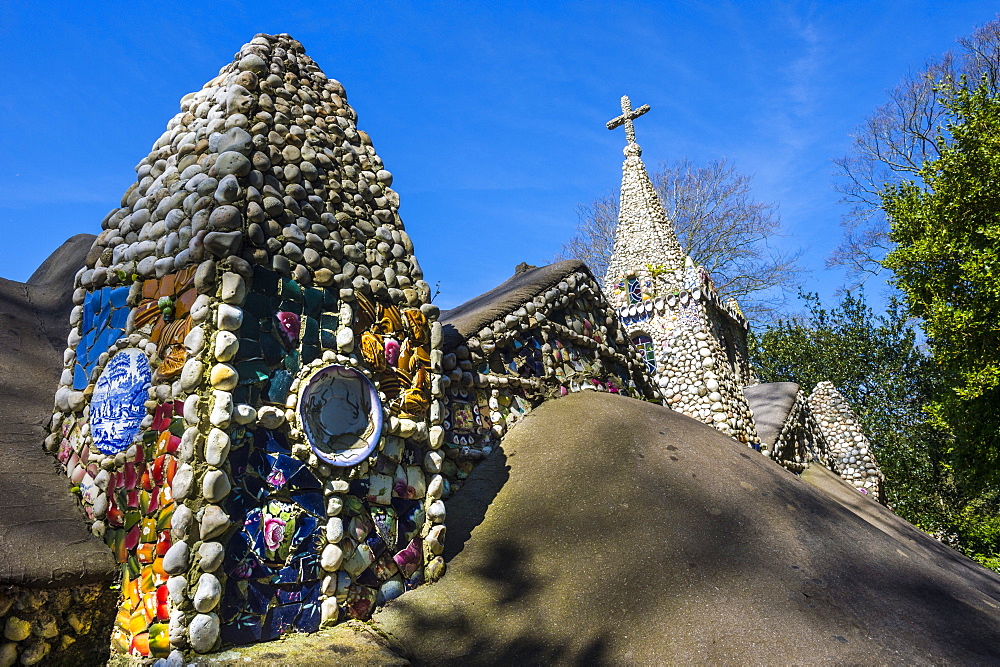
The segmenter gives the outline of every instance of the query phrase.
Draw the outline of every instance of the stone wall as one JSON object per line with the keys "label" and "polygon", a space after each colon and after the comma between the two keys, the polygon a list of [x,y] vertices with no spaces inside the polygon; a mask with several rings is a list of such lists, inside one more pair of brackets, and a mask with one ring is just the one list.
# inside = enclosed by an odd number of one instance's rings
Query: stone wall
{"label": "stone wall", "polygon": [[137,180],[107,218],[76,280],[67,348],[47,448],[57,455],[79,492],[94,534],[104,539],[122,568],[122,590],[111,642],[115,653],[156,659],[178,651],[209,652],[222,646],[264,640],[346,618],[366,619],[377,605],[440,575],[444,482],[428,454],[444,445],[441,324],[397,210],[399,200],[368,136],[358,129],[342,86],[322,73],[294,39],[259,34],[201,90],[183,97],[180,112],[136,169]]}
{"label": "stone wall", "polygon": [[111,629],[117,604],[118,593],[102,583],[52,589],[31,588],[22,586],[0,586],[0,626],[3,636],[0,646],[0,667],[15,665],[55,664],[80,665],[103,663],[109,655],[108,636]]}

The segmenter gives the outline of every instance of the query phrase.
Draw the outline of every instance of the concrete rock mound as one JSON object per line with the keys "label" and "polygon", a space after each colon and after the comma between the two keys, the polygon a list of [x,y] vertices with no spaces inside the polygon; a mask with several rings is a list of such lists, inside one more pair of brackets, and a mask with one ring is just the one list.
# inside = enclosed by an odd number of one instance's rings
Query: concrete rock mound
{"label": "concrete rock mound", "polygon": [[6,423],[0,439],[3,463],[0,467],[0,617],[5,639],[0,645],[0,665],[21,658],[27,664],[46,659],[56,646],[68,664],[91,664],[107,653],[107,637],[113,618],[115,593],[108,589],[117,572],[107,547],[87,530],[86,518],[69,492],[71,483],[40,447],[52,406],[51,392],[58,382],[68,324],[64,315],[71,307],[73,273],[83,261],[96,237],[84,234],[71,237],[46,260],[25,283],[0,278],[0,414]]}
{"label": "concrete rock mound", "polygon": [[[684,662],[984,663],[1000,660],[1000,578],[931,539],[860,494],[841,493],[838,501],[714,429],[660,406],[598,392],[581,392],[538,406],[470,476],[462,490],[449,501],[448,574],[438,583],[401,597],[376,614],[376,622],[407,649],[414,664],[662,664]],[[843,486],[831,473],[828,484]]]}
{"label": "concrete rock mound", "polygon": [[45,435],[43,423],[51,415],[51,391],[58,381],[61,364],[61,353],[68,327],[64,314],[69,307],[74,267],[82,262],[94,239],[91,235],[76,235],[64,243],[39,268],[25,284],[0,278],[0,350],[0,409],[7,426],[0,440],[5,462],[0,472],[0,584],[18,584],[42,587],[69,581],[86,584],[111,578],[114,567],[106,547],[86,530],[85,518],[68,492],[70,484],[39,446]]}

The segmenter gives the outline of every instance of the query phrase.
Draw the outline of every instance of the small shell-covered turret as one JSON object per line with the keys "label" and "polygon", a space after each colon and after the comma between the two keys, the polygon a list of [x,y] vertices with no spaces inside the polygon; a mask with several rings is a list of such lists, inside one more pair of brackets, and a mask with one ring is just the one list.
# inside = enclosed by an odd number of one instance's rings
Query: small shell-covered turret
{"label": "small shell-covered turret", "polygon": [[162,658],[175,650],[205,653],[223,646],[271,639],[291,630],[315,631],[323,621],[369,617],[374,607],[442,573],[446,482],[424,466],[442,444],[441,326],[402,222],[391,178],[357,120],[340,83],[328,78],[289,35],[257,35],[204,88],[181,99],[181,109],[136,168],[138,178],[108,217],[77,278],[68,344],[47,448],[56,454],[77,487],[94,532],[110,546],[122,568],[122,597],[112,641],[115,652]]}

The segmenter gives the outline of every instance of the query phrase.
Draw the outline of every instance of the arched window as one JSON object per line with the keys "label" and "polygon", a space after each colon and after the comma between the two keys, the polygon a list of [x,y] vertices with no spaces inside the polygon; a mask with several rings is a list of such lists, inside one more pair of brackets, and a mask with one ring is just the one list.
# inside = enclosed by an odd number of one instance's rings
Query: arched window
{"label": "arched window", "polygon": [[639,351],[642,358],[645,362],[650,375],[656,373],[656,362],[654,345],[652,339],[648,336],[640,333],[632,338],[633,343]]}
{"label": "arched window", "polygon": [[726,352],[727,358],[734,372],[737,381],[742,383],[741,370],[738,355],[734,344],[724,335],[720,335],[720,344]]}
{"label": "arched window", "polygon": [[642,294],[640,282],[637,278],[633,277],[628,279],[628,291],[629,303],[638,303],[642,301]]}

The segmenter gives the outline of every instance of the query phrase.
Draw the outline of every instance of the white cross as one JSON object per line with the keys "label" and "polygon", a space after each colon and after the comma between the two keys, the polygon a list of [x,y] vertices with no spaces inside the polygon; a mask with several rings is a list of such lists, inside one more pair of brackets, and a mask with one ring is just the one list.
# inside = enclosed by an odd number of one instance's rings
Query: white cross
{"label": "white cross", "polygon": [[634,127],[632,121],[650,110],[650,106],[646,104],[633,111],[628,96],[623,96],[620,101],[623,114],[607,122],[607,129],[612,130],[624,124],[626,132],[626,137],[629,144],[635,144],[635,138]]}

